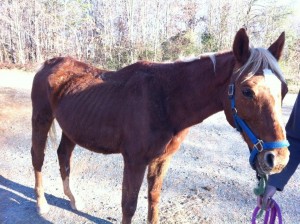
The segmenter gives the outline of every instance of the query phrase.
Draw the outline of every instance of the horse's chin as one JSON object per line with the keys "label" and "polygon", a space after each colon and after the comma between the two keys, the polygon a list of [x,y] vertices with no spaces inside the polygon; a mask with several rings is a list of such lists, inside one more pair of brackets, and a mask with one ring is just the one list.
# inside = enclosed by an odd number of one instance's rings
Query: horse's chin
{"label": "horse's chin", "polygon": [[272,170],[273,169],[265,165],[264,161],[262,161],[257,158],[256,157],[255,165],[255,169],[260,176],[265,175],[269,175],[274,173],[274,171]]}
{"label": "horse's chin", "polygon": [[259,175],[270,175],[274,174],[279,173],[283,170],[284,166],[277,166],[273,168],[273,169],[265,165],[265,163],[261,162],[259,161],[261,160],[256,159],[255,165],[255,169]]}

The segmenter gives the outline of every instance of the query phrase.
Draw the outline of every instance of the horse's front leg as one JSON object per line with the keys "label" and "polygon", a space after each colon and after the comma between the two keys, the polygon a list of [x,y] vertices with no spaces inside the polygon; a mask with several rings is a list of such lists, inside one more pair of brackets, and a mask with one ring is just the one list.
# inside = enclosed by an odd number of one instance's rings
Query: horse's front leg
{"label": "horse's front leg", "polygon": [[70,200],[71,208],[77,210],[81,210],[84,206],[82,200],[77,197],[75,197],[70,187],[70,179],[71,165],[72,153],[74,149],[75,145],[63,132],[60,144],[57,151],[59,161],[61,177],[62,177],[64,193]]}
{"label": "horse's front leg", "polygon": [[147,177],[148,183],[148,223],[155,224],[159,222],[159,204],[161,192],[163,181],[163,179],[167,171],[171,156],[167,156],[169,157],[163,159],[159,158],[154,160],[149,164],[148,169],[148,173]]}
{"label": "horse's front leg", "polygon": [[164,177],[167,171],[172,155],[179,149],[180,145],[184,139],[187,134],[189,129],[185,129],[180,132],[173,136],[173,137],[167,146],[166,145],[165,153],[159,157],[151,161],[148,167],[148,173],[147,177],[148,183],[148,223],[155,224],[159,222],[159,204],[162,186]]}
{"label": "horse's front leg", "polygon": [[122,224],[130,224],[133,216],[136,210],[138,196],[145,172],[147,164],[143,163],[128,162],[124,159],[124,172],[123,176],[122,195],[122,211],[123,215],[122,220]]}

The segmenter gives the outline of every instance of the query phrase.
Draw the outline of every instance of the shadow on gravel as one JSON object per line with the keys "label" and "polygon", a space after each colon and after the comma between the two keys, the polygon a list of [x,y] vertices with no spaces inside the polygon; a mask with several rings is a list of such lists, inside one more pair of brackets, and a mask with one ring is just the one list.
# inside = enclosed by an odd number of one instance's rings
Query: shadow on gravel
{"label": "shadow on gravel", "polygon": [[[47,224],[52,222],[48,221],[37,213],[36,208],[34,189],[20,184],[12,181],[0,175],[0,223],[6,224],[23,223],[32,223]],[[94,223],[103,224],[111,224],[111,222],[96,217],[83,212],[73,210],[70,206],[68,200],[62,199],[57,197],[50,194],[45,194],[47,200],[49,205],[55,206],[60,208],[74,213],[85,218],[90,221]]]}

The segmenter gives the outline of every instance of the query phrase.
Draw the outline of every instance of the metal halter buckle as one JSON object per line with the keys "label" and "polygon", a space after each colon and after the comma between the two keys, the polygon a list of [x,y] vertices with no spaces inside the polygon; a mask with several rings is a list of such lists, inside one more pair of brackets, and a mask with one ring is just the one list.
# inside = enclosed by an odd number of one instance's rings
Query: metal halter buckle
{"label": "metal halter buckle", "polygon": [[237,114],[237,110],[236,107],[233,107],[232,110],[233,114]]}
{"label": "metal halter buckle", "polygon": [[254,148],[256,148],[258,152],[264,151],[263,150],[263,144],[264,142],[262,140],[258,139],[258,141],[255,145],[254,143]]}
{"label": "metal halter buckle", "polygon": [[234,84],[230,84],[228,90],[228,94],[231,98],[234,94]]}

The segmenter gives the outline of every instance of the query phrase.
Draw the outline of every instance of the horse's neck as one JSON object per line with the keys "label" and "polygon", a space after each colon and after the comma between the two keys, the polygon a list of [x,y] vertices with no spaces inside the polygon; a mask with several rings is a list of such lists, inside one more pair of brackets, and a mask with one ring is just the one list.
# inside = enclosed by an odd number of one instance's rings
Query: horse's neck
{"label": "horse's neck", "polygon": [[232,53],[225,53],[216,56],[215,68],[211,59],[205,58],[191,62],[181,64],[180,69],[174,70],[175,75],[170,80],[169,86],[171,86],[169,93],[168,108],[170,120],[173,127],[178,131],[201,122],[208,117],[217,112],[224,110],[224,101],[227,97],[226,93],[228,84],[229,84],[234,65],[234,58]]}

